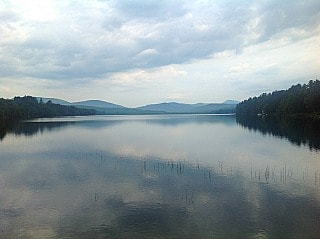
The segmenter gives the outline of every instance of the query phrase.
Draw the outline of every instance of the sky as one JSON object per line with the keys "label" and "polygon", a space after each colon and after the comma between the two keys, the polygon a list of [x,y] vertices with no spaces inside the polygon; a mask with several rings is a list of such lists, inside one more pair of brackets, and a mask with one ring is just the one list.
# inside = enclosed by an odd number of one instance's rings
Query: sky
{"label": "sky", "polygon": [[235,0],[196,1],[184,0],[117,0],[0,0],[0,98],[28,95],[59,98],[73,102],[90,99],[98,99],[130,107],[134,107],[152,103],[173,102],[197,103],[222,102],[229,99],[242,101],[247,98],[267,92],[289,88],[292,84],[307,83],[310,79],[320,79],[320,0],[259,0],[255,1]]}

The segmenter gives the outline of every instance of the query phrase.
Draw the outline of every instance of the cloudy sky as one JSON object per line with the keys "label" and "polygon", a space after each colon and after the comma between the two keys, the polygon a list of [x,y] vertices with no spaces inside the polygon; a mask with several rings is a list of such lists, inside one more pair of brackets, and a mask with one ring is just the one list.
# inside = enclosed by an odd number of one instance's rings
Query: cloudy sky
{"label": "cloudy sky", "polygon": [[174,0],[121,0],[80,0],[0,0],[0,98],[11,98],[17,95],[29,95],[60,98],[70,101],[76,101],[88,99],[99,99],[132,107],[152,103],[175,101],[188,103],[205,102],[221,102],[228,99],[242,100],[246,98],[279,89],[285,89],[296,83],[305,83],[312,79],[320,79],[320,0],[261,0],[257,1],[225,0],[206,1]]}

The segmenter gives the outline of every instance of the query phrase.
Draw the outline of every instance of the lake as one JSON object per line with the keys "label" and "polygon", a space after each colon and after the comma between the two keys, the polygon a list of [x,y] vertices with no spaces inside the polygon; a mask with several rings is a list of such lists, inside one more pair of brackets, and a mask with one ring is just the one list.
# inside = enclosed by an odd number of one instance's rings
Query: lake
{"label": "lake", "polygon": [[0,238],[274,238],[320,238],[320,153],[318,128],[301,129],[301,125],[287,124],[282,127],[264,123],[244,123],[229,115],[158,115],[154,116],[99,116],[40,119],[0,126]]}

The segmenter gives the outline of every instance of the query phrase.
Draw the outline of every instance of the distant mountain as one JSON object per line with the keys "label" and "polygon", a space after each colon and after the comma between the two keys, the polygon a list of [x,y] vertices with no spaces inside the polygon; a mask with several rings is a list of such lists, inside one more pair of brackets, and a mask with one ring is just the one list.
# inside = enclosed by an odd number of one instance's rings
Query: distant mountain
{"label": "distant mountain", "polygon": [[94,107],[99,108],[126,108],[126,107],[119,105],[108,102],[103,101],[99,100],[87,100],[85,101],[75,102],[71,105],[78,106]]}
{"label": "distant mountain", "polygon": [[37,97],[36,97],[39,103],[42,98],[43,103],[48,103],[46,102],[50,101],[55,104],[65,105],[69,105],[73,104],[69,102],[61,99],[53,98]]}
{"label": "distant mountain", "polygon": [[151,104],[135,108],[129,108],[116,104],[104,101],[98,100],[90,100],[75,102],[69,102],[61,99],[53,98],[37,97],[38,101],[42,100],[45,104],[50,100],[52,103],[57,104],[72,106],[79,108],[91,109],[96,110],[97,114],[106,114],[110,115],[115,114],[115,115],[124,114],[124,115],[129,114],[175,114],[173,113],[181,114],[185,114],[190,113],[195,114],[218,113],[235,113],[235,109],[238,102],[231,100],[224,101],[223,103],[203,103],[189,104],[174,102],[166,102],[155,104]]}
{"label": "distant mountain", "polygon": [[209,104],[203,103],[192,104],[188,104],[173,102],[169,102],[171,103],[165,103],[153,104],[140,107],[136,108],[137,109],[143,110],[154,111],[165,113],[196,113],[194,114],[201,113],[234,113],[235,111],[236,104],[218,103],[213,103]]}
{"label": "distant mountain", "polygon": [[168,102],[170,103],[166,103],[152,104],[136,108],[136,109],[153,111],[171,113],[183,113],[189,111],[191,111],[193,108],[202,106],[207,105],[202,103],[194,104],[189,104],[173,102]]}
{"label": "distant mountain", "polygon": [[234,100],[233,100],[227,100],[222,103],[224,104],[237,104],[241,102]]}
{"label": "distant mountain", "polygon": [[37,97],[36,97],[40,103],[40,99],[42,99],[43,103],[47,103],[50,100],[52,103],[57,104],[66,105],[81,106],[81,108],[89,107],[90,108],[126,108],[126,107],[108,102],[103,101],[99,100],[89,100],[76,102],[72,102],[72,103],[61,99],[55,98]]}
{"label": "distant mountain", "polygon": [[155,114],[164,113],[162,112],[150,111],[146,110],[142,110],[133,108],[129,108],[119,105],[99,100],[89,100],[76,102],[72,102],[72,103],[61,99],[53,98],[40,97],[36,97],[39,103],[42,98],[43,103],[48,103],[46,102],[50,101],[55,104],[65,105],[69,106],[73,106],[77,108],[87,109],[91,109],[96,111],[96,114],[109,115],[128,115],[151,114]]}
{"label": "distant mountain", "polygon": [[209,103],[211,104],[206,104],[206,105],[194,108],[192,113],[214,113],[218,114],[221,113],[235,113],[236,104],[215,103]]}

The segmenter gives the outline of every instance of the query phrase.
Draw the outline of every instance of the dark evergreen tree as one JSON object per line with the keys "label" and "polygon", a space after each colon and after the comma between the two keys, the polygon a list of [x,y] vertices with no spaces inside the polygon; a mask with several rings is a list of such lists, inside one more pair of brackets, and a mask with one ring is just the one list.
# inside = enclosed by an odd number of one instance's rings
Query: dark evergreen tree
{"label": "dark evergreen tree", "polygon": [[307,84],[302,85],[298,84],[293,86],[286,90],[279,91],[275,91],[271,93],[264,93],[258,97],[250,98],[238,104],[236,110],[236,114],[240,117],[250,117],[260,115],[267,115],[283,117],[288,116],[304,116],[309,115],[319,117],[320,115],[320,80],[312,80]]}
{"label": "dark evergreen tree", "polygon": [[22,97],[14,97],[13,101],[10,99],[6,99],[0,98],[0,121],[10,121],[14,120],[35,118],[44,117],[69,116],[92,115],[98,113],[92,109],[86,109],[78,108],[71,106],[65,106],[57,104],[53,104],[50,100],[45,105],[41,99],[39,103],[36,97],[29,96]]}

